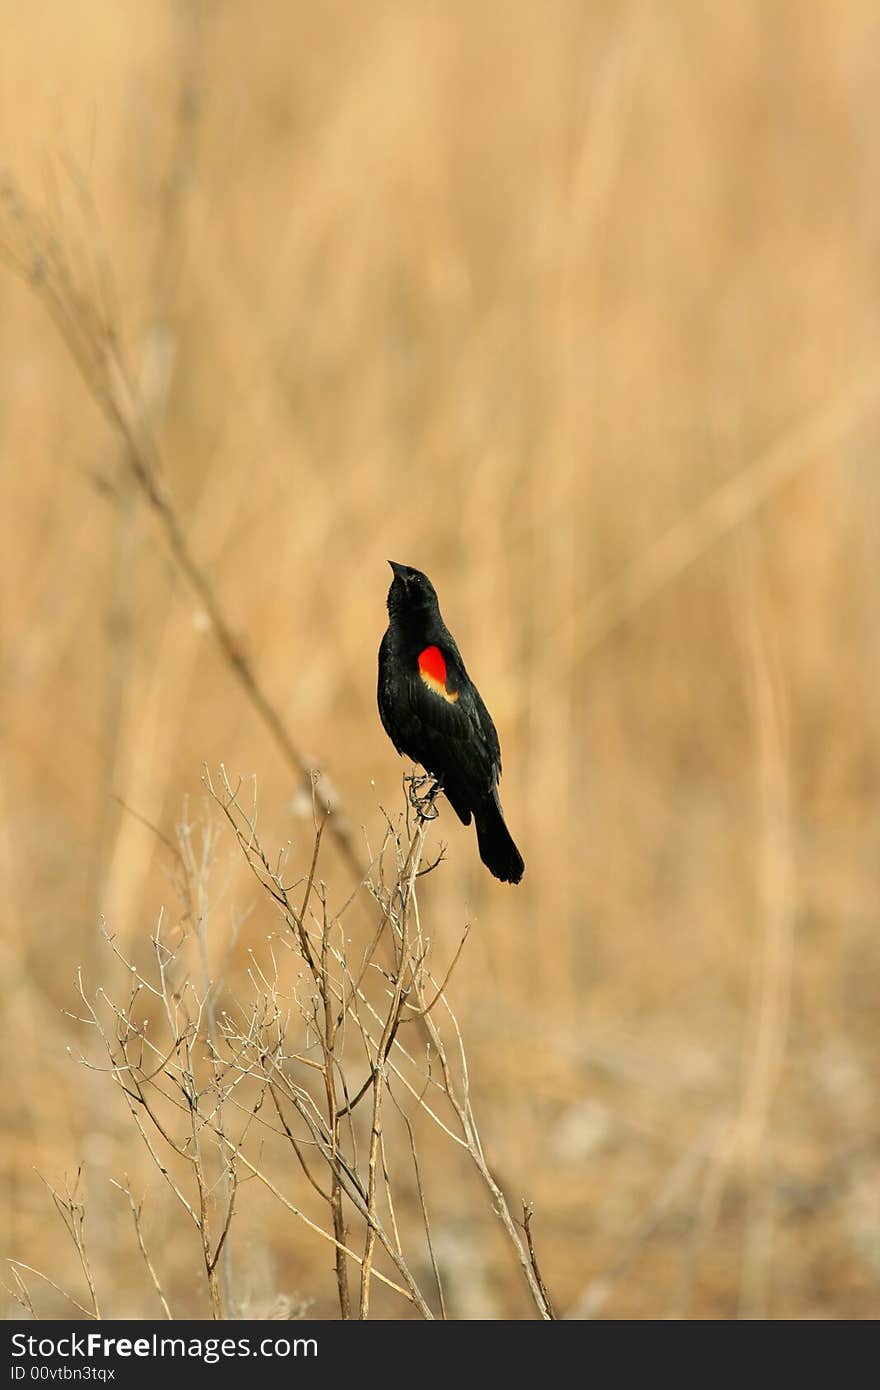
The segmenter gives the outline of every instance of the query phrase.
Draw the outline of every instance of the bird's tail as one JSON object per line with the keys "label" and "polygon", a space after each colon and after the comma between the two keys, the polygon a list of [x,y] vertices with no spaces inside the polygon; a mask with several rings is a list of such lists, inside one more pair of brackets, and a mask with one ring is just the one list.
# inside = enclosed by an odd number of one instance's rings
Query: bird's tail
{"label": "bird's tail", "polygon": [[506,826],[496,788],[474,811],[474,815],[480,858],[493,875],[501,881],[515,884],[519,882],[524,872],[524,862]]}

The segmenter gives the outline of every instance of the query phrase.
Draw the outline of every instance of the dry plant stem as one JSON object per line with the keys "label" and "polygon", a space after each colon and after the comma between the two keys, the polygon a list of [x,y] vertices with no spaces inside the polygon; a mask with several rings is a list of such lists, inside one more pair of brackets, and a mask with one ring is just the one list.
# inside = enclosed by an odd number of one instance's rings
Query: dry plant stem
{"label": "dry plant stem", "polygon": [[102,1317],[85,1243],[85,1208],[76,1195],[81,1173],[78,1169],[72,1188],[67,1182],[65,1193],[61,1194],[40,1176],[52,1198],[53,1203],[75,1248],[89,1292],[91,1307],[86,1307],[45,1273],[22,1261],[7,1258],[7,1263],[16,1288],[9,1290],[12,1297],[36,1319],[37,1315],[28,1289],[19,1272],[23,1270],[41,1279],[57,1292],[84,1316],[97,1321]]}
{"label": "dry plant stem", "polygon": [[34,1317],[38,1316],[34,1310],[32,1301],[28,1290],[18,1271],[23,1270],[42,1280],[58,1293],[87,1318],[95,1319],[94,1312],[82,1304],[72,1295],[42,1271],[22,1261],[9,1258],[7,1262],[21,1296],[14,1292],[12,1296],[23,1306],[27,1307]]}
{"label": "dry plant stem", "polygon": [[[273,869],[256,833],[256,811],[247,812],[240,803],[238,789],[231,786],[222,767],[223,796],[216,791],[210,773],[206,772],[206,785],[234,828],[240,845],[261,883],[281,908],[301,955],[311,974],[324,1024],[317,1031],[322,1052],[327,1118],[325,1130],[317,1129],[315,1119],[299,1096],[288,1094],[318,1142],[330,1170],[332,1215],[337,1256],[336,1274],[342,1318],[352,1316],[345,1255],[347,1240],[342,1204],[343,1193],[355,1202],[367,1224],[361,1282],[361,1316],[366,1316],[376,1236],[404,1273],[402,1259],[378,1219],[376,1209],[376,1148],[381,1130],[378,1117],[370,1148],[370,1177],[366,1195],[340,1152],[339,1124],[352,1107],[339,1107],[336,1086],[336,1043],[349,1008],[332,985],[329,968],[331,927],[322,888],[321,901],[321,940],[317,948],[310,939],[306,923],[313,893],[324,820],[316,826],[315,845],[301,903],[295,908],[279,873]],[[380,1041],[379,1055],[383,1063],[396,1033],[401,999],[397,995]],[[424,1315],[428,1313],[427,1305],[418,1293],[416,1301]],[[380,1066],[377,1062],[370,1073],[375,1086]],[[416,854],[415,846],[411,846],[408,864]],[[381,1105],[381,1082],[378,1083],[379,1109]],[[382,928],[390,915],[388,911],[383,915]]]}
{"label": "dry plant stem", "polygon": [[76,1195],[82,1171],[78,1169],[72,1189],[68,1181],[64,1196],[46,1182],[46,1187],[75,1247],[89,1292],[93,1318],[100,1320],[101,1314],[85,1245],[85,1206],[76,1200]]}
{"label": "dry plant stem", "polygon": [[[554,1316],[534,1269],[530,1255],[523,1245],[504,1195],[486,1163],[469,1097],[466,1059],[463,1042],[455,1017],[441,988],[428,1003],[424,994],[425,972],[420,968],[413,971],[410,990],[415,1003],[416,1017],[425,1027],[442,1069],[444,1091],[458,1120],[463,1141],[492,1197],[492,1204],[510,1240],[525,1276],[539,1315],[546,1320],[552,1320]],[[463,1082],[461,1096],[455,1086],[445,1046],[431,1012],[439,996],[442,1000],[457,1037]],[[416,872],[411,872],[408,881],[406,904],[411,907],[418,925],[418,908],[415,890]],[[424,822],[419,818],[406,862],[407,868],[412,868],[413,845],[417,844],[420,853]],[[417,936],[422,935],[417,924]]]}
{"label": "dry plant stem", "polygon": [[[273,868],[258,839],[255,810],[245,810],[239,798],[239,788],[233,788],[221,767],[222,796],[206,772],[206,785],[232,825],[248,862],[260,883],[282,910],[296,946],[312,977],[317,1005],[310,1016],[321,1046],[327,1110],[327,1120],[321,1120],[266,1052],[259,1059],[272,1088],[277,1086],[307,1125],[312,1139],[330,1170],[335,1245],[340,1253],[337,1268],[341,1307],[346,1317],[347,1282],[342,1273],[347,1248],[341,1224],[341,1195],[352,1202],[366,1226],[364,1254],[361,1259],[360,1317],[368,1316],[377,1239],[400,1270],[413,1299],[423,1316],[432,1316],[403,1259],[398,1243],[386,1232],[377,1211],[382,1102],[388,1056],[395,1041],[406,991],[407,952],[403,924],[417,874],[423,835],[421,826],[409,844],[404,867],[384,904],[381,920],[356,980],[351,981],[341,955],[331,946],[331,926],[321,888],[321,944],[313,942],[307,927],[307,914],[313,893],[322,826],[317,825],[315,845],[301,903],[295,907],[278,871]],[[347,1018],[355,1022],[373,1059],[367,1086],[373,1086],[374,1101],[366,1183],[362,1182],[341,1150],[339,1123],[351,1113],[352,1102],[339,1107],[336,1091],[336,1044]],[[395,944],[394,987],[378,1040],[373,1040],[358,1019],[357,1004],[361,997],[360,985],[385,926],[396,917],[398,934]],[[343,969],[342,979],[336,984],[331,975],[331,963]],[[296,1146],[298,1161],[304,1166],[301,1150]],[[317,1027],[319,1009],[323,1026]]]}
{"label": "dry plant stem", "polygon": [[[261,872],[257,876],[283,910],[300,952],[311,974],[323,1013],[323,1028],[318,1030],[322,1048],[322,1064],[331,1152],[335,1159],[339,1145],[339,1127],[343,1112],[339,1107],[336,1086],[336,1043],[340,1021],[335,1016],[335,1002],[329,989],[327,966],[330,924],[327,917],[325,896],[322,889],[322,933],[317,957],[308,935],[306,921],[313,892],[323,832],[327,821],[326,815],[316,824],[314,848],[300,907],[296,910],[281,879],[260,847],[256,829],[256,804],[250,814],[244,811],[238,798],[238,789],[233,789],[222,766],[223,797],[218,794],[209,771],[205,768],[205,778],[209,791],[231,824],[250,865],[254,867],[253,855],[257,856]],[[330,1204],[335,1242],[336,1276],[341,1317],[344,1321],[351,1317],[351,1302],[345,1253],[347,1236],[342,1200],[342,1189],[336,1162],[330,1163]],[[298,1159],[305,1166],[300,1150],[294,1143]],[[236,816],[243,818],[244,828]]]}
{"label": "dry plant stem", "polygon": [[[198,945],[201,970],[201,990],[204,1003],[210,1054],[218,1096],[221,1096],[218,1063],[218,1032],[215,998],[216,991],[211,978],[208,954],[207,927],[209,908],[208,877],[214,849],[214,836],[210,828],[203,831],[200,854],[196,856],[191,827],[188,822],[178,828],[179,857],[183,872],[190,917]],[[235,1177],[221,1160],[220,1180],[222,1205],[227,1214],[223,1235],[214,1256],[210,1255],[210,1240],[206,1252],[210,1281],[217,1293],[217,1298],[211,1301],[219,1308],[228,1310],[232,1304],[232,1272],[228,1231],[235,1199]],[[223,1252],[222,1268],[222,1289],[216,1272],[217,1258]],[[217,1111],[219,1124],[222,1129],[222,1098]],[[198,1145],[198,1135],[194,1133],[194,1145]]]}
{"label": "dry plant stem", "polygon": [[[389,893],[384,903],[382,914],[364,957],[357,977],[352,983],[348,1000],[343,1003],[340,1020],[360,991],[361,986],[372,963],[378,946],[392,915],[394,895]],[[410,872],[414,857],[417,855],[420,862],[423,842],[425,821],[419,817],[416,834],[410,833],[410,841],[407,855],[399,872],[399,883],[413,885],[418,874],[418,862],[414,874]],[[349,1110],[353,1108],[369,1087],[372,1078],[368,1078],[362,1089],[349,1105]],[[400,890],[401,904],[405,902],[402,889]],[[399,953],[395,958],[395,969],[399,963]]]}
{"label": "dry plant stem", "polygon": [[394,1198],[386,1140],[383,1132],[380,1142],[380,1151],[383,1187],[385,1196],[388,1206],[391,1229],[396,1249],[401,1255],[403,1248],[400,1230],[395,1209]]}
{"label": "dry plant stem", "polygon": [[[374,1269],[372,1275],[389,1287],[409,1298],[424,1318],[432,1319],[433,1315],[422,1295],[402,1255],[376,1215],[371,1214],[363,1185],[343,1155],[331,1148],[323,1121],[319,1121],[299,1097],[287,1090],[286,1093],[309,1128],[311,1137],[326,1163],[338,1171],[343,1192],[364,1221],[373,1225],[379,1241],[396,1266],[404,1281],[406,1287],[402,1288]],[[254,1177],[259,1179],[285,1206],[325,1239],[338,1246],[336,1238],[323,1230],[285,1197],[271,1180],[237,1147],[230,1154],[230,1161],[242,1163]],[[363,1259],[348,1247],[343,1247],[343,1253],[361,1264]],[[286,1078],[277,1076],[278,1084],[285,1088]],[[229,1147],[230,1141],[215,1131],[219,1138]]]}
{"label": "dry plant stem", "polygon": [[[447,1320],[448,1316],[443,1285],[436,1257],[421,1169],[416,1146],[412,1122],[404,1110],[398,1104],[397,1109],[406,1127],[407,1131],[426,1239],[437,1291],[442,1320]],[[394,1092],[389,1084],[389,1095],[394,1099]]]}
{"label": "dry plant stem", "polygon": [[[383,1090],[383,1076],[381,1068],[377,1068],[373,1078],[373,1102],[368,1165],[368,1187],[367,1198],[369,1211],[374,1220],[376,1211],[376,1167],[378,1150],[381,1133],[381,1106]],[[375,1244],[375,1227],[372,1221],[367,1226],[363,1259],[361,1267],[359,1318],[365,1321],[369,1315],[370,1284]]]}
{"label": "dry plant stem", "polygon": [[[386,1061],[399,1026],[400,1014],[405,995],[404,980],[409,957],[408,927],[409,905],[413,898],[424,839],[424,821],[420,816],[406,860],[402,877],[404,883],[399,920],[399,934],[395,933],[396,966],[393,995],[382,1033],[372,1077],[373,1104],[368,1165],[368,1204],[371,1217],[375,1220],[376,1206],[376,1171],[381,1132],[381,1110],[386,1077]],[[370,1281],[375,1241],[375,1228],[372,1220],[368,1226],[361,1276],[360,1303],[360,1318],[367,1319],[369,1312]]]}
{"label": "dry plant stem", "polygon": [[467,1091],[467,1071],[462,1040],[455,1018],[445,998],[443,1003],[456,1031],[464,1079],[463,1094],[460,1098],[453,1081],[445,1045],[417,987],[414,991],[441,1066],[446,1093],[459,1122],[467,1149],[492,1197],[492,1208],[505,1230],[522,1269],[538,1314],[550,1323],[553,1315],[532,1267],[530,1256],[521,1241],[505,1197],[493,1176],[485,1158]]}
{"label": "dry plant stem", "polygon": [[173,1316],[162,1288],[154,1265],[147,1250],[143,1234],[141,1219],[142,1213],[142,1204],[137,1203],[132,1192],[129,1180],[126,1175],[124,1186],[114,1182],[127,1197],[133,1221],[136,1237],[141,1254],[153,1287],[160,1302],[166,1319],[173,1320]]}
{"label": "dry plant stem", "polygon": [[[131,1038],[138,1035],[125,1010],[117,1013],[120,1025],[126,1025],[130,1033],[111,1037],[85,993],[80,979],[80,993],[86,1013],[83,1020],[95,1027],[110,1060],[109,1073],[125,1097],[130,1112],[151,1158],[194,1225],[198,1228],[198,1215],[160,1156],[141,1117],[139,1106],[144,1110],[159,1135],[174,1152],[184,1157],[188,1156],[163,1126],[147,1098],[140,1063],[131,1060],[128,1055]],[[324,1240],[337,1247],[336,1239],[287,1198],[257,1164],[253,1163],[233,1140],[206,1120],[206,1125],[223,1149],[231,1168],[243,1167],[250,1176],[261,1183],[290,1212]],[[432,1316],[406,1270],[407,1288],[397,1284],[379,1271],[374,1271],[374,1276],[392,1290],[415,1304],[426,1318]],[[360,1264],[361,1257],[353,1249],[346,1247],[342,1253]],[[153,1076],[165,1074],[166,1057],[161,1066],[154,1070]],[[158,994],[146,981],[139,978],[139,983]],[[122,1046],[121,1055],[117,1055],[117,1041]],[[87,1316],[90,1311],[76,1304]],[[30,1268],[16,1262],[20,1268]],[[92,1065],[80,1059],[87,1067]],[[40,1277],[47,1277],[33,1270]]]}
{"label": "dry plant stem", "polygon": [[[453,1134],[424,1101],[423,1095],[417,1097],[419,1104],[445,1132],[467,1148],[492,1196],[493,1206],[513,1245],[540,1315],[550,1321],[554,1316],[532,1266],[532,1258],[525,1250],[509,1211],[505,1197],[486,1164],[468,1095],[467,1070],[463,1044],[454,1016],[443,993],[452,968],[448,971],[443,987],[436,989],[430,1001],[426,1001],[423,990],[423,973],[420,960],[413,971],[408,991],[415,1000],[413,1018],[424,1021],[429,1038],[440,1061],[444,1079],[442,1088],[455,1112],[461,1129],[461,1138]],[[438,1000],[442,1000],[455,1029],[458,1041],[464,1082],[463,1097],[458,1097],[444,1046],[438,1030],[429,1015]],[[415,889],[424,825],[420,817],[410,842],[408,852],[400,873],[401,899],[418,920],[418,907]],[[385,1026],[396,1028],[400,1010],[395,1017],[393,1010],[386,1020]],[[453,962],[453,966],[459,958],[467,932],[466,930]],[[403,976],[398,972],[398,985]],[[372,1075],[367,1084],[373,1083]]]}
{"label": "dry plant stem", "polygon": [[[322,912],[321,960],[317,982],[322,1002],[324,1023],[323,1038],[324,1079],[332,1156],[335,1160],[340,1150],[340,1126],[341,1120],[336,1089],[336,1041],[339,1029],[335,1021],[335,1004],[328,987],[328,972],[329,926],[325,893],[322,886],[321,902]],[[330,1202],[336,1246],[336,1275],[341,1317],[346,1320],[351,1318],[351,1303],[346,1258],[343,1250],[348,1240],[342,1201],[342,1188],[336,1161],[331,1164],[331,1193]],[[314,881],[323,821],[316,832],[315,847],[309,878],[310,886]],[[308,905],[305,898],[301,920]]]}
{"label": "dry plant stem", "polygon": [[4,1283],[4,1287],[16,1303],[25,1309],[34,1320],[38,1320],[38,1316],[34,1307],[28,1288],[19,1274],[13,1262],[8,1260],[9,1269],[15,1287],[11,1289]]}
{"label": "dry plant stem", "polygon": [[532,1234],[531,1224],[534,1212],[533,1204],[522,1200],[523,1214],[522,1226],[526,1236],[530,1262],[537,1282],[544,1299],[550,1319],[557,1320],[558,1316],[554,1309],[553,1304],[540,1270]]}
{"label": "dry plant stem", "polygon": [[[421,1295],[401,1256],[396,1256],[393,1245],[380,1225],[378,1231],[380,1239],[393,1258],[405,1280],[405,1287],[400,1286],[376,1269],[373,1273],[375,1278],[392,1290],[412,1302],[426,1320],[433,1320],[433,1315]],[[260,1168],[239,1151],[235,1151],[231,1157],[241,1162],[254,1178],[261,1182],[279,1201],[282,1205],[313,1231],[334,1246],[338,1244],[334,1236],[315,1223],[286,1197]],[[343,1253],[357,1263],[361,1264],[361,1256],[349,1247],[344,1247]],[[360,1204],[361,1215],[366,1215],[365,1206]]]}
{"label": "dry plant stem", "polygon": [[[136,482],[158,523],[174,561],[190,585],[207,616],[221,655],[287,762],[303,782],[311,783],[315,770],[298,750],[282,717],[264,689],[230,623],[212,581],[192,553],[183,526],[163,478],[159,446],[125,356],[109,265],[99,256],[99,268],[72,265],[62,234],[33,211],[8,179],[0,185],[0,258],[40,297],[58,329],[90,393],[123,445],[124,456]],[[341,807],[336,806],[330,832],[357,879],[363,877],[363,866]],[[95,246],[99,245],[96,219],[84,180],[74,185]]]}
{"label": "dry plant stem", "polygon": [[[132,993],[124,1009],[114,1005],[101,990],[99,994],[111,1007],[116,1023],[115,1035],[109,1035],[79,976],[79,994],[86,1011],[85,1020],[96,1029],[109,1059],[111,1073],[124,1093],[131,1114],[149,1154],[198,1231],[213,1319],[224,1317],[222,1293],[217,1275],[217,1265],[229,1232],[235,1205],[237,1179],[233,1173],[228,1202],[224,1203],[222,1231],[215,1243],[211,1234],[211,1180],[206,1170],[201,1133],[207,1126],[212,1135],[222,1132],[201,1109],[204,1092],[198,1085],[194,1047],[203,1030],[203,1002],[191,991],[196,1008],[195,1019],[187,1019],[181,1028],[183,1001],[170,991],[167,974],[173,955],[161,943],[161,924],[153,943],[160,985],[157,990],[129,964],[133,980]],[[172,1041],[170,1051],[163,1057],[132,1018],[136,1000],[144,987],[161,1000]],[[189,1164],[196,1186],[196,1204],[190,1201],[163,1161],[142,1118],[146,1115],[155,1132],[177,1156]],[[159,1115],[154,1098],[170,1103],[187,1118],[188,1138],[177,1139]],[[154,1056],[158,1065],[147,1071],[143,1063],[147,1054]],[[172,1091],[166,1091],[159,1086],[160,1079],[171,1079]]]}
{"label": "dry plant stem", "polygon": [[[194,1027],[186,1028],[181,1035],[178,1054],[180,1069],[180,1088],[189,1111],[191,1145],[186,1148],[180,1147],[178,1151],[191,1159],[198,1195],[198,1213],[197,1226],[201,1239],[204,1264],[214,1320],[222,1320],[225,1315],[222,1293],[217,1273],[217,1264],[227,1237],[235,1203],[236,1187],[234,1178],[231,1187],[225,1185],[227,1196],[225,1218],[220,1238],[212,1250],[211,1185],[202,1144],[202,1129],[204,1121],[200,1106],[200,1094],[196,1080],[196,1065],[193,1053],[193,1045],[202,1035],[202,1014],[207,1018],[206,999],[204,995],[198,1004],[198,1013]],[[166,992],[165,999],[172,1034],[177,1033],[179,1027],[176,1014],[172,1017],[169,997]],[[222,1130],[222,1120],[218,1127]]]}

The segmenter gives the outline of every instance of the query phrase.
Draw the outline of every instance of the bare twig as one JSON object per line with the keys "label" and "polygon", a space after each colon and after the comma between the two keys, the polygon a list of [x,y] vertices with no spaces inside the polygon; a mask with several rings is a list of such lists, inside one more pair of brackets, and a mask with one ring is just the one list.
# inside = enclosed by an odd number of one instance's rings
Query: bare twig
{"label": "bare twig", "polygon": [[91,1315],[96,1321],[101,1318],[100,1310],[85,1243],[85,1208],[83,1203],[77,1200],[77,1193],[82,1174],[79,1168],[72,1186],[69,1181],[65,1179],[65,1191],[62,1195],[44,1178],[39,1174],[51,1196],[55,1207],[75,1248],[88,1289],[91,1301]]}
{"label": "bare twig", "polygon": [[152,1284],[162,1306],[163,1312],[166,1319],[172,1320],[172,1314],[153,1263],[148,1253],[143,1234],[141,1218],[142,1214],[142,1204],[135,1200],[128,1177],[126,1176],[124,1184],[114,1183],[127,1197],[133,1221],[138,1245]]}
{"label": "bare twig", "polygon": [[523,1213],[522,1225],[526,1238],[531,1266],[545,1303],[550,1319],[554,1320],[558,1318],[539,1267],[534,1244],[531,1224],[534,1212],[533,1204],[523,1199],[522,1205]]}

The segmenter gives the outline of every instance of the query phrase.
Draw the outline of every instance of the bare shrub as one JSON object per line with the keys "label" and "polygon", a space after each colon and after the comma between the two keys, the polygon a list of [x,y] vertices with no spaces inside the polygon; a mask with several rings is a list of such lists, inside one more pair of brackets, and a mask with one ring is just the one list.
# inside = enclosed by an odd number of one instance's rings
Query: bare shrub
{"label": "bare shrub", "polygon": [[[421,1156],[419,1132],[426,1123],[468,1156],[514,1253],[539,1316],[555,1316],[533,1249],[530,1205],[519,1228],[486,1159],[471,1101],[466,1047],[449,997],[449,984],[466,942],[467,926],[451,959],[435,965],[430,933],[420,914],[416,885],[442,862],[424,863],[426,820],[420,807],[390,818],[361,885],[342,902],[332,903],[318,871],[328,815],[316,812],[310,860],[304,873],[293,875],[289,849],[271,854],[259,830],[256,785],[248,795],[221,770],[217,779],[206,773],[207,790],[235,837],[262,894],[262,905],[281,920],[260,949],[250,950],[245,989],[231,989],[225,978],[238,929],[234,928],[218,971],[210,970],[207,927],[216,826],[179,826],[176,859],[183,907],[182,930],[161,913],[146,964],[129,959],[108,929],[104,940],[123,970],[123,986],[94,988],[79,973],[80,1019],[100,1045],[80,1055],[81,1065],[104,1073],[123,1099],[142,1143],[190,1226],[202,1278],[214,1318],[239,1316],[232,1234],[248,1185],[257,1182],[289,1214],[332,1248],[340,1317],[370,1317],[374,1285],[380,1282],[422,1318],[447,1317],[447,1303],[430,1220],[431,1166]],[[100,1316],[85,1249],[83,1207],[52,1193],[81,1258],[92,1307],[73,1301],[87,1316]],[[127,1178],[117,1184],[128,1199],[140,1254],[165,1316],[173,1316],[154,1253],[147,1249],[138,1201]],[[358,946],[348,936],[351,907],[366,896],[372,928]],[[24,1265],[14,1263],[15,1297],[33,1313]]]}

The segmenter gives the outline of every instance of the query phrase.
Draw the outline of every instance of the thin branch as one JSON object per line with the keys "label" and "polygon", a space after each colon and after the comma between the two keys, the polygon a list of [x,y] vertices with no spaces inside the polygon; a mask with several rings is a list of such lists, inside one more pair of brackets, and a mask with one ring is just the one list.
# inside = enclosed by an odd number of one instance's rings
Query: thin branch
{"label": "thin branch", "polygon": [[550,1318],[557,1321],[558,1317],[539,1267],[533,1239],[531,1222],[533,1218],[534,1210],[533,1204],[523,1199],[522,1205],[523,1211],[522,1226],[526,1236],[530,1262],[536,1280],[543,1296]]}
{"label": "thin branch", "polygon": [[154,1266],[146,1247],[142,1229],[141,1220],[142,1204],[138,1204],[135,1200],[127,1175],[123,1186],[111,1179],[112,1184],[120,1189],[127,1197],[134,1225],[138,1245],[152,1284],[162,1306],[164,1315],[169,1321],[174,1319]]}

